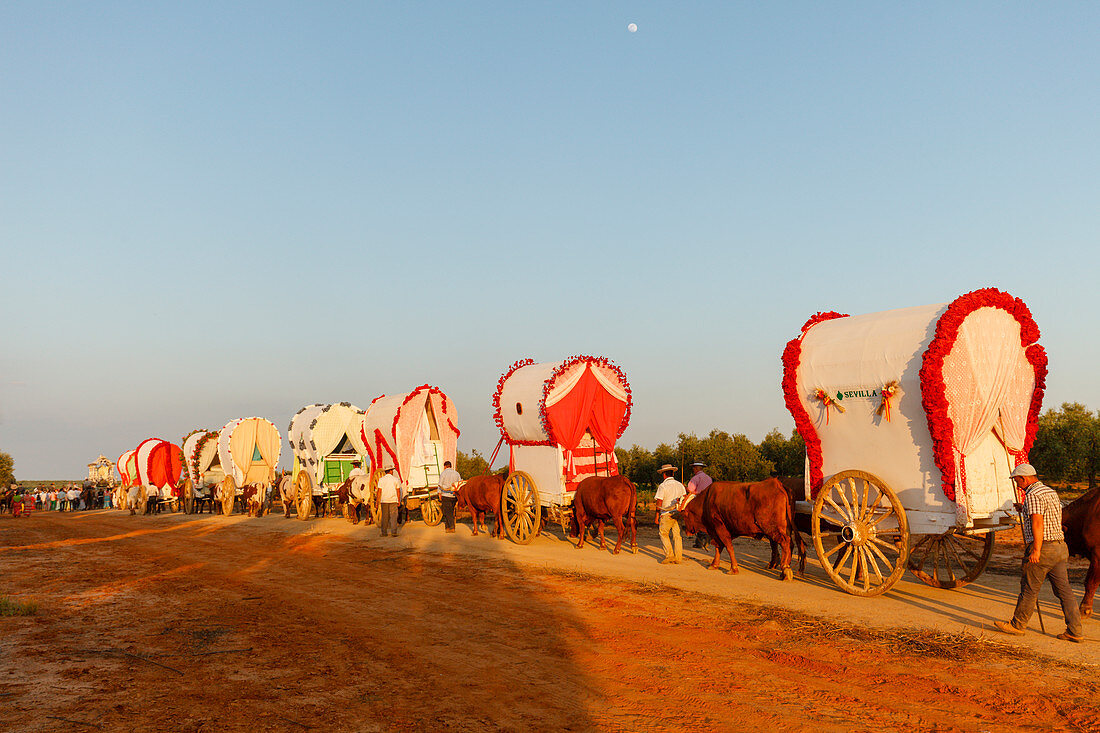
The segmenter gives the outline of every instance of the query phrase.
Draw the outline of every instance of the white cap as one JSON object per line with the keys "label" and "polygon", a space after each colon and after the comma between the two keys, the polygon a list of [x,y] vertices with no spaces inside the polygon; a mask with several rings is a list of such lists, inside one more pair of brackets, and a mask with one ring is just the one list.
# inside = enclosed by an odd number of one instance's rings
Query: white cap
{"label": "white cap", "polygon": [[1032,465],[1027,463],[1023,463],[1016,466],[1010,474],[1010,478],[1029,476],[1037,476],[1036,472]]}

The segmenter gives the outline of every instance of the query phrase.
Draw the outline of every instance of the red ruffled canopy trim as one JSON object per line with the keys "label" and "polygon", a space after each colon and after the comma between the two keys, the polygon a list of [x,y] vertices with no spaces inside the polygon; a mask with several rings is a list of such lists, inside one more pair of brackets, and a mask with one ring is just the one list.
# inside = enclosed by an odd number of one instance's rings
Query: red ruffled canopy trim
{"label": "red ruffled canopy trim", "polygon": [[1023,450],[1016,455],[1017,463],[1025,462],[1034,440],[1045,387],[1047,360],[1045,350],[1037,343],[1040,333],[1029,309],[1022,300],[995,288],[985,288],[970,292],[955,299],[937,322],[935,335],[924,355],[920,372],[922,399],[933,444],[934,460],[941,473],[941,485],[947,498],[954,501],[956,497],[955,475],[956,465],[953,447],[953,424],[949,416],[943,372],[944,361],[956,342],[959,330],[965,318],[978,309],[985,307],[999,308],[1014,317],[1021,326],[1021,345],[1029,362],[1035,370],[1035,387],[1030,404]]}
{"label": "red ruffled canopy trim", "polygon": [[796,371],[800,362],[802,339],[809,329],[821,322],[849,316],[833,311],[815,313],[802,327],[799,336],[789,341],[782,356],[783,368],[782,388],[786,405],[794,420],[797,429],[805,444],[810,470],[810,479],[811,495],[816,495],[823,483],[822,467],[823,463],[821,443],[814,427],[810,416],[803,406],[798,393],[796,378]]}

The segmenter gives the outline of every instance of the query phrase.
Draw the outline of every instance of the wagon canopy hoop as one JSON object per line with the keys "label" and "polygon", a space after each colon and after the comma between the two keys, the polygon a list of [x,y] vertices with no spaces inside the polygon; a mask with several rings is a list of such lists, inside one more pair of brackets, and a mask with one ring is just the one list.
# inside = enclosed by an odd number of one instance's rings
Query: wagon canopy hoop
{"label": "wagon canopy hoop", "polygon": [[893,586],[905,571],[908,557],[909,531],[904,509],[894,492],[879,478],[865,471],[850,470],[837,473],[825,483],[814,504],[812,530],[815,548],[822,566],[837,586],[851,594],[865,597],[879,595]]}

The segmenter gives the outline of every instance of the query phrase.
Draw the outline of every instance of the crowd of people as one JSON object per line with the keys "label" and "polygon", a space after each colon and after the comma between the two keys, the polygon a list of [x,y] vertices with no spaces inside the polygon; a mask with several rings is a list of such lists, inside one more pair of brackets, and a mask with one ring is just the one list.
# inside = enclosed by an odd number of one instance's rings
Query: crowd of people
{"label": "crowd of people", "polygon": [[11,505],[12,513],[18,516],[25,516],[34,511],[80,511],[94,509],[112,508],[112,500],[110,489],[93,485],[89,481],[82,484],[71,483],[65,484],[47,484],[36,487],[22,487],[14,484],[10,489],[12,498]]}

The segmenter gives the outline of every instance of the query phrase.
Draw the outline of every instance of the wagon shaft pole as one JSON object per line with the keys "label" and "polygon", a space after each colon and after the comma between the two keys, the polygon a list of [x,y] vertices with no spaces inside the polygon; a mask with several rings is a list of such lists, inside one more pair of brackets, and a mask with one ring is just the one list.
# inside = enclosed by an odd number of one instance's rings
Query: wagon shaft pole
{"label": "wagon shaft pole", "polygon": [[491,456],[488,467],[487,472],[491,473],[493,464],[504,441],[504,436],[502,435]]}

